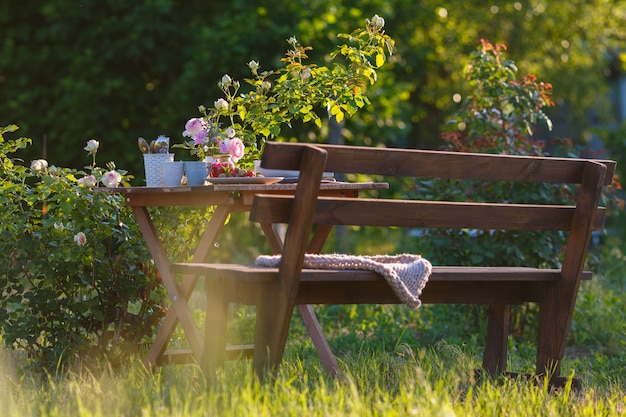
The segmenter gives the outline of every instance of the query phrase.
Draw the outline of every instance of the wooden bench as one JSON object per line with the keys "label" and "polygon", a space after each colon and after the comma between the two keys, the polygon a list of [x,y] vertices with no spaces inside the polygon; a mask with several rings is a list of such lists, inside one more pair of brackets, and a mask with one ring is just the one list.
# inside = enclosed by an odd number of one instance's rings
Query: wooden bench
{"label": "wooden bench", "polygon": [[[551,375],[555,385],[559,382],[560,369],[580,281],[592,277],[583,269],[593,231],[602,229],[605,211],[599,204],[603,186],[610,184],[615,168],[613,161],[496,155],[329,145],[310,145],[287,143],[267,143],[261,166],[273,169],[301,170],[295,196],[256,195],[250,220],[288,224],[281,263],[278,268],[225,264],[174,264],[171,271],[181,274],[193,274],[206,277],[207,307],[203,369],[209,375],[225,361],[227,305],[230,301],[256,305],[257,320],[255,338],[254,367],[259,374],[276,369],[282,358],[294,305],[310,304],[401,303],[389,284],[378,274],[370,271],[301,269],[308,244],[318,248],[321,242],[309,242],[312,227],[330,232],[335,225],[423,228],[565,231],[568,235],[561,269],[541,269],[532,264],[527,267],[474,267],[434,265],[429,281],[419,299],[424,303],[488,304],[488,327],[482,366],[491,375],[506,371],[510,305],[531,302],[539,304],[536,367],[536,375]],[[367,198],[335,198],[317,197],[323,171],[406,177],[512,182],[534,182],[578,184],[574,205],[510,203],[504,202],[485,203]],[[333,355],[329,350],[319,355]]]}

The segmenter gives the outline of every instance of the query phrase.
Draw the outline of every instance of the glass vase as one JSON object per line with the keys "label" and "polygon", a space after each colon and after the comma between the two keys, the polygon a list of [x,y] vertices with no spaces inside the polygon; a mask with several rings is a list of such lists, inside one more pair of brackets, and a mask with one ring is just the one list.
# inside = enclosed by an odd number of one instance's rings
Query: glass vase
{"label": "glass vase", "polygon": [[235,168],[235,165],[232,159],[230,154],[221,154],[219,155],[214,155],[212,160],[210,164],[210,177],[218,177],[223,174],[227,176],[231,169]]}

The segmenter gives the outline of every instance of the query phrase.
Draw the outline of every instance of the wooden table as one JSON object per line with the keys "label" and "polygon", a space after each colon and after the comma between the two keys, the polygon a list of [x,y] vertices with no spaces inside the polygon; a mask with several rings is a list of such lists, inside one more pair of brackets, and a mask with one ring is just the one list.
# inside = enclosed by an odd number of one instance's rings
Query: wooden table
{"label": "wooden table", "polygon": [[[206,262],[222,228],[232,212],[249,211],[255,194],[265,193],[289,194],[295,192],[296,184],[278,184],[266,185],[260,184],[226,184],[185,187],[151,187],[95,188],[96,192],[118,193],[123,195],[125,204],[131,208],[153,259],[169,298],[171,306],[158,332],[145,360],[146,366],[150,368],[163,363],[180,363],[194,358],[199,361],[202,355],[203,344],[199,329],[194,320],[192,311],[187,302],[197,283],[197,276],[184,276],[180,283],[170,271],[170,261],[148,211],[148,207],[178,206],[215,207],[214,211],[206,229],[201,235],[191,261],[196,262]],[[320,194],[334,196],[357,197],[360,191],[389,188],[387,183],[352,183],[328,181],[321,184]],[[303,305],[298,308],[318,352],[329,352],[326,339],[321,332],[319,324],[310,306]],[[191,349],[166,351],[170,338],[178,323],[180,323]],[[276,225],[262,224],[262,229],[275,254],[282,251],[282,239]],[[310,245],[310,252],[319,252],[333,227],[318,227]],[[320,358],[327,371],[333,374],[337,368],[336,360],[331,356]],[[233,353],[240,354],[242,350],[251,350],[254,346],[233,346],[228,349]]]}

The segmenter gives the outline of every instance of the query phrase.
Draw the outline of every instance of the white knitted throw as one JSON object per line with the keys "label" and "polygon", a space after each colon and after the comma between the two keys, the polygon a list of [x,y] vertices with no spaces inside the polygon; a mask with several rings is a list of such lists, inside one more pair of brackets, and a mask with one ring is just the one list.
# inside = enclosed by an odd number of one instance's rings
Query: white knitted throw
{"label": "white knitted throw", "polygon": [[[418,255],[408,254],[391,255],[363,256],[336,254],[306,254],[303,267],[309,269],[335,269],[358,270],[369,270],[379,273],[385,278],[401,301],[416,310],[421,304],[419,297],[429,278],[432,268],[430,262]],[[263,255],[257,258],[256,265],[270,267],[277,267],[281,259],[280,255],[268,256]]]}

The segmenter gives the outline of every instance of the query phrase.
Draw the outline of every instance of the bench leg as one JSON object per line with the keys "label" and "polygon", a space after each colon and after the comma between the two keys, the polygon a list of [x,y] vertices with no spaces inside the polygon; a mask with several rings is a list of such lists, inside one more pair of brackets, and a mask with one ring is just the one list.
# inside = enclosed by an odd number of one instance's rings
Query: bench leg
{"label": "bench leg", "polygon": [[215,377],[215,372],[218,368],[222,367],[226,359],[227,330],[228,308],[228,303],[222,292],[219,283],[222,281],[216,280],[206,280],[206,286],[207,306],[205,322],[204,347],[204,351],[201,361],[201,367],[206,378],[210,381]]}
{"label": "bench leg", "polygon": [[506,371],[508,339],[510,316],[510,306],[507,304],[494,304],[489,306],[488,313],[488,324],[486,345],[483,357],[483,367],[492,377]]}
{"label": "bench leg", "polygon": [[559,327],[558,323],[565,322],[569,323],[569,320],[561,319],[558,316],[566,313],[557,309],[552,297],[548,297],[549,302],[540,303],[539,314],[537,350],[536,373],[539,375],[549,374],[558,377],[560,374],[560,364],[564,351],[565,344],[568,331]]}
{"label": "bench leg", "polygon": [[294,308],[292,304],[287,303],[286,301],[280,302],[276,300],[277,291],[270,285],[266,285],[260,291],[259,298],[256,308],[256,318],[254,362],[254,369],[258,376],[263,379],[268,372],[274,376],[277,371],[279,366],[285,349],[288,332]]}

